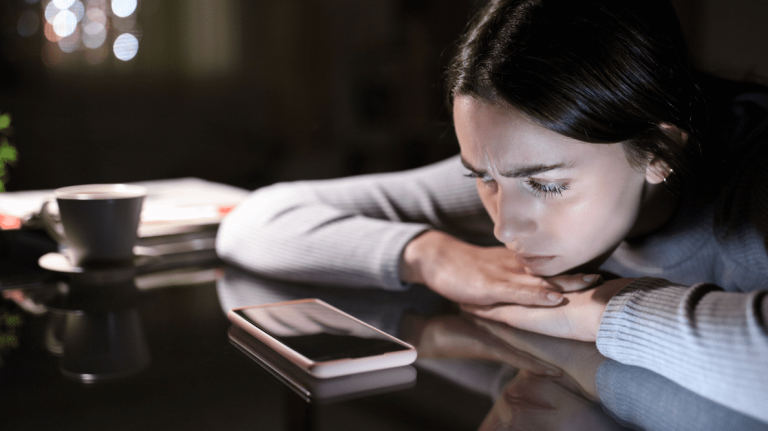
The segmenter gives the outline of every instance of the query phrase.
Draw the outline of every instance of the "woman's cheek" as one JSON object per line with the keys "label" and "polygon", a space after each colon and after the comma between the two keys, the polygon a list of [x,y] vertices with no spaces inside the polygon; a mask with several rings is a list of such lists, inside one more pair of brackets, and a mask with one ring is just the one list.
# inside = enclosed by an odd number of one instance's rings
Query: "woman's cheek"
{"label": "woman's cheek", "polygon": [[600,199],[572,200],[567,207],[560,208],[558,221],[552,221],[552,225],[558,226],[557,236],[562,246],[562,251],[568,258],[573,267],[587,262],[602,254],[619,241],[624,230],[616,220],[617,214],[612,214]]}
{"label": "woman's cheek", "polygon": [[593,230],[592,225],[599,222],[595,218],[597,212],[595,202],[575,197],[563,202],[557,206],[558,222],[551,223],[560,227],[560,236],[572,238],[579,237]]}
{"label": "woman's cheek", "polygon": [[605,190],[601,193],[595,194],[596,198],[586,205],[581,212],[581,224],[584,228],[584,235],[590,237],[591,247],[595,248],[595,256],[602,254],[614,247],[624,240],[635,222],[639,205],[639,197],[630,189],[616,187],[611,190]]}

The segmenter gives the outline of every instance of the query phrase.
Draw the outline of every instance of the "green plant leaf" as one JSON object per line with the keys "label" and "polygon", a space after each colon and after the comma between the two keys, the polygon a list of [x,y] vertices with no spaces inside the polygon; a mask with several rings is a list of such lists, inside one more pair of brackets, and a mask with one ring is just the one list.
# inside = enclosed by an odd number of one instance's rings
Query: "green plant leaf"
{"label": "green plant leaf", "polygon": [[6,129],[6,128],[10,127],[11,119],[10,115],[8,114],[2,114],[4,115],[0,115],[0,130]]}
{"label": "green plant leaf", "polygon": [[6,316],[5,317],[5,323],[6,327],[13,327],[20,326],[21,324],[21,319],[19,315],[14,314],[10,314]]}
{"label": "green plant leaf", "polygon": [[16,161],[18,155],[18,151],[5,140],[0,146],[0,162],[12,162]]}

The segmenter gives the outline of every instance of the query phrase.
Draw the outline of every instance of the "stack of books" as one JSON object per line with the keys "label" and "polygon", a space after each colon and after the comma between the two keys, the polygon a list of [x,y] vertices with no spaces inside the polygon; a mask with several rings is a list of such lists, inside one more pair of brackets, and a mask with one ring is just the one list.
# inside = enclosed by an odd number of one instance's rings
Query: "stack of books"
{"label": "stack of books", "polygon": [[[132,183],[146,187],[147,192],[142,211],[138,244],[144,252],[158,256],[162,268],[216,262],[215,238],[219,223],[232,209],[248,196],[248,190],[195,178],[182,178]],[[57,250],[59,246],[43,234],[40,213],[43,202],[53,198],[53,190],[0,193],[0,268],[0,289],[12,287],[24,282],[25,278],[34,277],[30,270],[40,255]],[[48,207],[54,218],[58,215],[55,200]],[[13,273],[19,274],[15,280]]]}

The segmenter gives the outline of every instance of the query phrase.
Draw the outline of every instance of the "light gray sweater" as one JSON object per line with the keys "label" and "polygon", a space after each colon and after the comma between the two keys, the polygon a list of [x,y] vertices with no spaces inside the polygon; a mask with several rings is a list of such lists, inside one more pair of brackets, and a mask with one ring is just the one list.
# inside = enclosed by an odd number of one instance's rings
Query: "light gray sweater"
{"label": "light gray sweater", "polygon": [[[745,131],[734,148],[746,155],[731,184],[715,200],[704,190],[685,195],[675,218],[662,230],[641,241],[623,243],[601,268],[624,277],[639,278],[609,302],[598,332],[597,345],[602,354],[621,363],[640,366],[657,373],[705,397],[768,422],[768,254],[766,250],[768,218],[768,127],[762,126]],[[491,220],[482,206],[473,181],[467,179],[457,156],[435,164],[410,171],[319,181],[309,181],[277,184],[257,190],[222,222],[215,247],[223,260],[273,278],[310,283],[403,290],[409,287],[398,279],[398,267],[404,246],[415,236],[427,229],[439,229],[476,244],[496,244]]]}

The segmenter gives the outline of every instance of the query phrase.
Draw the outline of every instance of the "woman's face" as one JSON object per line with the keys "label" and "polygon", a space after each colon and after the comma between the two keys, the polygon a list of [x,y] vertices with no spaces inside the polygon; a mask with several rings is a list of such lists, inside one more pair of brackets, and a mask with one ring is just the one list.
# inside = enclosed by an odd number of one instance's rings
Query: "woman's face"
{"label": "woman's face", "polygon": [[454,121],[464,163],[476,181],[480,197],[495,225],[495,237],[517,254],[521,262],[528,266],[534,274],[545,276],[557,274],[588,263],[600,264],[630,233],[637,220],[646,181],[652,179],[651,172],[642,172],[630,165],[620,144],[590,144],[568,138],[534,124],[515,109],[503,104],[489,104],[467,96],[459,96],[454,102]]}

